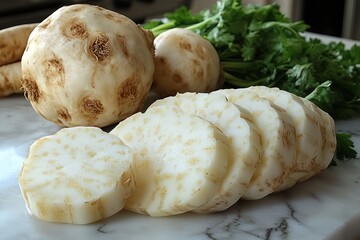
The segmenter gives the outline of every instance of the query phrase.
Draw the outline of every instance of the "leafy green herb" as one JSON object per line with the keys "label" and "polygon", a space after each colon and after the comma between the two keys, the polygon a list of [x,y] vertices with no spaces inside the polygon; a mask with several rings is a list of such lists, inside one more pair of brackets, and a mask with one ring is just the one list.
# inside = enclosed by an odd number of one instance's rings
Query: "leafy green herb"
{"label": "leafy green herb", "polygon": [[[326,45],[317,39],[308,39],[302,34],[310,27],[301,21],[293,22],[280,11],[279,5],[275,3],[262,6],[248,4],[243,5],[241,0],[220,0],[211,8],[194,15],[187,7],[181,7],[173,12],[165,14],[163,19],[151,20],[144,24],[144,28],[150,29],[156,36],[169,29],[178,27],[192,30],[210,41],[216,48],[220,58],[224,72],[225,83],[223,87],[246,87],[254,85],[276,86],[282,89],[313,101],[318,106],[335,118],[349,118],[357,115],[360,111],[360,45],[355,45],[350,49],[346,49],[343,43],[332,42]],[[341,134],[338,138],[340,143],[338,152],[345,155],[342,159],[354,157],[354,149],[350,136]]]}
{"label": "leafy green herb", "polygon": [[[336,154],[336,159],[341,160],[347,159],[351,159],[356,158],[357,154],[357,153],[354,149],[354,144],[351,140],[351,134],[347,133],[337,133],[336,136],[337,143]],[[334,165],[336,165],[336,161],[337,160],[333,159],[331,164]]]}

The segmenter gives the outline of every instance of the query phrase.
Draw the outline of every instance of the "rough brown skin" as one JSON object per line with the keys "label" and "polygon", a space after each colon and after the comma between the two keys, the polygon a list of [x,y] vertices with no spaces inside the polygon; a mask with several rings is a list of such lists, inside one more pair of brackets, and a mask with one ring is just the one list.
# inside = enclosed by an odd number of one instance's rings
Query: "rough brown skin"
{"label": "rough brown skin", "polygon": [[29,37],[28,44],[22,59],[22,85],[26,96],[37,113],[50,121],[62,126],[93,126],[104,127],[120,121],[138,111],[141,107],[150,91],[152,83],[154,70],[154,37],[151,32],[145,30],[123,15],[99,7],[86,4],[74,4],[59,9],[38,25]]}
{"label": "rough brown skin", "polygon": [[81,110],[91,118],[95,118],[102,113],[103,113],[104,109],[104,108],[100,100],[96,99],[84,98],[80,106]]}
{"label": "rough brown skin", "polygon": [[36,23],[29,24],[25,24],[7,28],[0,30],[0,66],[15,62],[20,61],[23,53],[26,47],[29,35],[38,24]]}
{"label": "rough brown skin", "polygon": [[109,41],[110,41],[109,37],[104,34],[100,34],[94,38],[89,46],[89,51],[96,62],[102,62],[106,59],[111,55],[111,50],[109,45]]}
{"label": "rough brown skin", "polygon": [[0,67],[0,97],[4,97],[17,93],[22,93],[23,91],[21,84],[22,75],[21,68],[21,64],[20,62],[16,62],[10,64],[4,65]]}
{"label": "rough brown skin", "polygon": [[21,83],[23,90],[24,88],[24,93],[26,98],[31,101],[38,102],[38,101],[40,94],[39,89],[36,82],[35,81],[30,75],[23,74],[22,76]]}

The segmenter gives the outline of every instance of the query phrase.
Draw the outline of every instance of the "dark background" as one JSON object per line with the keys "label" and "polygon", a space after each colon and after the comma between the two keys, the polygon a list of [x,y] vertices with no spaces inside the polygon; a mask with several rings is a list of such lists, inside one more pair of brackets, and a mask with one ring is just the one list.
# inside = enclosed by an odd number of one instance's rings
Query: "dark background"
{"label": "dark background", "polygon": [[[114,11],[124,14],[136,22],[141,23],[147,18],[153,18],[175,9],[182,5],[184,5],[190,8],[192,2],[199,1],[208,1],[206,0],[2,0],[0,3],[0,29],[20,24],[40,22],[61,6],[79,3],[86,3],[101,6]],[[302,0],[301,13],[301,19],[305,21],[311,28],[308,30],[311,32],[341,37],[343,24],[345,0]],[[206,2],[200,3],[205,6]]]}
{"label": "dark background", "polygon": [[41,22],[53,12],[62,6],[79,3],[86,3],[99,6],[124,14],[139,24],[147,18],[155,17],[167,12],[171,11],[182,5],[190,6],[190,0],[114,0],[4,0],[0,1],[0,29],[20,24]]}

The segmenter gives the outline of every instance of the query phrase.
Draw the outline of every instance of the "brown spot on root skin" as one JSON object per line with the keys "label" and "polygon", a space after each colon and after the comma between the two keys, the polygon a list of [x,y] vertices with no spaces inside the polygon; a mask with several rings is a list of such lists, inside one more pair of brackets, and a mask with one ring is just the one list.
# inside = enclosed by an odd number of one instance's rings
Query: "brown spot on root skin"
{"label": "brown spot on root skin", "polygon": [[48,86],[52,86],[55,83],[61,87],[64,87],[65,77],[65,71],[63,63],[63,60],[54,56],[54,58],[46,60],[44,64],[45,68],[46,83]]}
{"label": "brown spot on root skin", "polygon": [[157,56],[154,58],[155,66],[163,66],[155,69],[154,78],[156,79],[158,75],[160,78],[160,80],[162,76],[170,76],[172,72],[171,71],[169,67],[169,63],[168,63],[166,58],[158,56]]}
{"label": "brown spot on root skin", "polygon": [[180,48],[185,50],[188,51],[192,52],[192,45],[188,42],[183,40],[179,42],[179,46]]}
{"label": "brown spot on root skin", "polygon": [[123,15],[121,14],[115,14],[111,12],[106,12],[108,13],[104,13],[104,15],[105,17],[113,22],[119,23],[120,24],[129,25],[131,21],[129,21],[129,19]]}
{"label": "brown spot on root skin", "polygon": [[57,111],[57,114],[60,119],[58,120],[61,122],[63,122],[63,120],[65,121],[69,121],[71,120],[71,116],[67,110],[68,109],[61,109]]}
{"label": "brown spot on root skin", "polygon": [[79,19],[77,18],[72,18],[62,25],[61,29],[61,33],[68,39],[77,38],[84,39],[88,37],[88,34],[86,24]]}
{"label": "brown spot on root skin", "polygon": [[110,13],[106,13],[104,16],[112,21],[115,21],[115,16],[114,15]]}
{"label": "brown spot on root skin", "polygon": [[147,44],[148,49],[150,50],[153,56],[154,56],[155,52],[154,39],[155,38],[153,32],[149,30],[144,29],[140,26],[138,24],[138,29],[139,27],[140,31],[143,35]]}
{"label": "brown spot on root skin", "polygon": [[202,67],[200,62],[197,60],[193,59],[192,61],[193,71],[194,81],[200,81],[200,82],[204,80],[204,71]]}
{"label": "brown spot on root skin", "polygon": [[166,60],[164,57],[156,57],[155,60],[157,63],[157,64],[161,65],[159,64],[163,65],[167,65],[167,61]]}
{"label": "brown spot on root skin", "polygon": [[80,4],[80,5],[75,6],[77,5],[75,5],[71,7],[71,11],[69,12],[76,12],[83,11],[84,10],[84,6]]}
{"label": "brown spot on root skin", "polygon": [[177,94],[178,93],[183,93],[189,91],[190,87],[188,83],[186,82],[180,82],[176,88],[175,89],[171,89],[167,90],[167,94],[169,94],[173,96]]}
{"label": "brown spot on root skin", "polygon": [[99,6],[95,6],[98,10],[102,11],[106,10],[105,9]]}
{"label": "brown spot on root skin", "polygon": [[93,118],[98,118],[96,117],[104,112],[104,108],[100,100],[96,99],[84,98],[81,103],[80,106],[80,108],[85,115],[90,117]]}
{"label": "brown spot on root skin", "polygon": [[106,59],[111,55],[110,44],[110,40],[108,36],[102,33],[90,41],[89,48],[90,53],[92,58],[94,58],[96,62],[102,62]]}
{"label": "brown spot on root skin", "polygon": [[126,42],[126,38],[123,36],[119,34],[117,34],[116,37],[116,41],[118,45],[124,54],[126,58],[129,58],[129,53]]}
{"label": "brown spot on root skin", "polygon": [[8,45],[10,45],[5,42],[0,42],[0,49],[3,49],[7,48]]}
{"label": "brown spot on root skin", "polygon": [[184,82],[183,81],[183,80],[181,76],[182,75],[180,75],[176,73],[172,74],[171,78],[173,82],[178,83]]}
{"label": "brown spot on root skin", "polygon": [[138,77],[135,72],[134,74],[127,79],[125,80],[123,84],[121,84],[119,92],[119,101],[122,102],[123,102],[124,99],[129,99],[129,98],[133,99],[137,97],[138,94],[137,87],[139,83],[139,81]]}
{"label": "brown spot on root skin", "polygon": [[25,74],[24,74],[22,79],[21,81],[22,87],[24,90],[24,94],[26,99],[30,100],[30,101],[38,103],[40,96],[41,95],[38,87],[35,80],[34,80],[32,76]]}
{"label": "brown spot on root skin", "polygon": [[195,47],[195,51],[197,56],[201,59],[205,61],[207,57],[207,53],[206,49],[199,44],[198,43]]}
{"label": "brown spot on root skin", "polygon": [[84,23],[80,22],[76,22],[70,26],[70,30],[71,34],[75,37],[80,38],[82,39],[87,38],[88,35],[86,25]]}

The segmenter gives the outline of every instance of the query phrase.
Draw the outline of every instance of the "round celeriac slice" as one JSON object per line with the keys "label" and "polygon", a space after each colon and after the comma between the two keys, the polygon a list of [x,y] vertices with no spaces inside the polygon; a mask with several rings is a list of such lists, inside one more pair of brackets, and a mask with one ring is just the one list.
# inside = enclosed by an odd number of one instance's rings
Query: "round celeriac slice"
{"label": "round celeriac slice", "polygon": [[114,214],[124,208],[124,201],[134,190],[135,186],[130,163],[133,157],[132,151],[118,138],[95,127],[75,127],[62,129],[53,135],[40,138],[31,145],[28,156],[24,163],[19,176],[19,183],[22,195],[31,214],[44,221],[77,224],[85,224],[105,218]]}
{"label": "round celeriac slice", "polygon": [[248,110],[251,115],[255,125],[258,129],[261,137],[262,147],[262,157],[256,170],[242,198],[247,199],[260,199],[274,192],[279,186],[285,182],[294,167],[296,163],[296,132],[292,122],[288,115],[281,109],[277,107],[268,100],[261,98],[256,93],[240,89],[225,89],[216,91],[225,95],[229,101]]}
{"label": "round celeriac slice", "polygon": [[138,113],[121,122],[110,132],[122,139],[124,143],[131,147],[134,151],[133,169],[136,183],[135,193],[125,201],[125,208],[135,212],[152,216],[165,216],[179,214],[190,211],[202,205],[211,199],[218,191],[225,175],[228,163],[229,145],[227,137],[211,123],[199,117],[188,114],[176,107],[162,106],[155,106],[147,109],[144,113]]}
{"label": "round celeriac slice", "polygon": [[256,168],[261,154],[261,145],[260,136],[256,128],[250,119],[249,113],[229,102],[224,95],[213,93],[208,94],[204,93],[182,93],[173,97],[169,97],[155,101],[150,107],[157,106],[176,106],[188,113],[196,115],[209,121],[217,127],[228,137],[230,145],[229,161],[226,174],[219,190],[214,197],[203,205],[193,210],[195,212],[205,213],[221,211],[231,207],[234,203],[238,201],[245,191]]}
{"label": "round celeriac slice", "polygon": [[293,120],[296,133],[297,152],[296,155],[296,165],[289,177],[282,185],[278,187],[277,191],[288,189],[301,179],[307,179],[314,175],[315,171],[314,167],[321,157],[321,144],[323,140],[321,135],[318,118],[315,111],[309,109],[298,96],[278,88],[271,88],[263,86],[253,86],[246,89],[255,93],[259,96],[267,99],[287,112]]}

